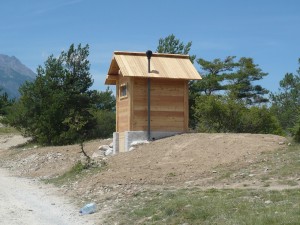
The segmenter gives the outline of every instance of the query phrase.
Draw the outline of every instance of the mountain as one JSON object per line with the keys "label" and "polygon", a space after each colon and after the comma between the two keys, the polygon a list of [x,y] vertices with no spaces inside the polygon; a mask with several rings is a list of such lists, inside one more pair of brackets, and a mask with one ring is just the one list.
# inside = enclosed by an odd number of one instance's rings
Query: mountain
{"label": "mountain", "polygon": [[12,57],[6,55],[0,54],[0,89],[2,89],[1,95],[3,91],[7,92],[9,97],[12,98],[17,98],[21,95],[20,94],[18,90],[20,86],[21,85],[26,81],[32,81],[35,79],[36,75],[35,73],[20,62],[20,60],[13,56],[10,56]]}

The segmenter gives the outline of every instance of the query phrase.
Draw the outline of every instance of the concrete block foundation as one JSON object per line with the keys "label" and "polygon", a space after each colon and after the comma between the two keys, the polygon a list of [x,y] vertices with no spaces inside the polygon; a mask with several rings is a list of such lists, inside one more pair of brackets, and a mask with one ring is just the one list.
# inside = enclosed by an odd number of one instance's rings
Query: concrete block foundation
{"label": "concrete block foundation", "polygon": [[[148,137],[148,135],[147,131],[126,131],[124,132],[114,132],[113,135],[113,154],[115,154],[119,152],[126,152],[130,151],[131,145],[134,142],[140,142],[147,141]],[[153,141],[159,139],[176,135],[182,133],[180,132],[168,132],[158,131],[155,131],[151,132],[151,141]]]}

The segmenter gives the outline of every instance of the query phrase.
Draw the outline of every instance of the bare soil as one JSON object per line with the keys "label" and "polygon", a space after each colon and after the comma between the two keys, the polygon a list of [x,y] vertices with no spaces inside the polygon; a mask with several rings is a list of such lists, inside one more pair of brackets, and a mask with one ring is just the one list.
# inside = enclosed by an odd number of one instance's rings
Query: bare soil
{"label": "bare soil", "polygon": [[[88,173],[75,181],[68,182],[62,188],[62,194],[75,197],[82,202],[93,201],[100,205],[102,212],[109,212],[113,205],[140,191],[152,189],[160,189],[174,187],[224,187],[224,185],[242,188],[243,184],[238,182],[238,176],[232,184],[217,182],[214,178],[222,171],[233,168],[238,169],[256,162],[264,152],[268,152],[286,148],[287,140],[283,137],[274,135],[258,134],[210,134],[196,133],[194,134],[183,134],[155,141],[148,144],[139,145],[132,151],[103,158],[107,162],[107,166],[98,172]],[[0,166],[11,169],[16,175],[34,178],[47,179],[59,176],[65,173],[79,160],[84,160],[84,156],[80,152],[80,145],[75,145],[52,147],[12,148],[8,150],[2,143],[4,137],[0,137]],[[111,139],[105,140],[95,140],[85,143],[84,148],[90,156],[97,151],[100,145],[112,143]]]}
{"label": "bare soil", "polygon": [[[136,147],[133,151],[119,154],[106,158],[108,166],[105,170],[98,174],[94,174],[92,180],[89,176],[82,183],[91,182],[105,185],[122,184],[150,184],[157,185],[174,184],[174,185],[189,181],[196,181],[209,174],[215,173],[214,168],[220,166],[229,167],[238,165],[242,166],[253,162],[259,154],[285,147],[283,143],[288,141],[283,137],[274,135],[258,134],[210,134],[199,133],[195,134],[183,134],[155,141],[149,144],[144,144]],[[70,146],[44,147],[20,148],[19,151],[2,151],[8,149],[0,147],[0,153],[3,160],[4,166],[9,167],[14,170],[17,174],[28,177],[49,178],[55,177],[61,175],[67,171],[79,160],[84,160],[84,156],[80,151],[80,145],[68,145]],[[96,140],[85,143],[84,149],[91,155],[96,152],[99,146],[105,144],[109,144],[112,140],[109,139],[105,140]],[[16,143],[21,143],[17,140],[22,136],[11,136],[12,140]]]}

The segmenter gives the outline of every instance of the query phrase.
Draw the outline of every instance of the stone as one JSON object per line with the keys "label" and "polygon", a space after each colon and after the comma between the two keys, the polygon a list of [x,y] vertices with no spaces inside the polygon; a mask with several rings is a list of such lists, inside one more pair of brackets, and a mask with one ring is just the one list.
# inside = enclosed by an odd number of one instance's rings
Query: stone
{"label": "stone", "polygon": [[146,140],[141,140],[139,141],[133,141],[130,145],[131,147],[143,144],[147,144],[150,142]]}
{"label": "stone", "polygon": [[103,153],[100,151],[96,151],[92,154],[91,158],[98,158],[103,156]]}
{"label": "stone", "polygon": [[268,204],[274,203],[270,200],[268,200],[263,203]]}
{"label": "stone", "polygon": [[98,150],[106,151],[106,150],[110,149],[109,145],[102,145],[100,146],[99,146]]}
{"label": "stone", "polygon": [[286,143],[282,142],[277,143],[280,145],[284,145]]}
{"label": "stone", "polygon": [[105,156],[112,155],[113,154],[113,150],[114,149],[110,148],[106,150],[104,154]]}
{"label": "stone", "polygon": [[110,148],[113,148],[113,143],[112,141],[109,145]]}
{"label": "stone", "polygon": [[135,148],[134,147],[130,147],[129,150],[130,151],[134,150]]}

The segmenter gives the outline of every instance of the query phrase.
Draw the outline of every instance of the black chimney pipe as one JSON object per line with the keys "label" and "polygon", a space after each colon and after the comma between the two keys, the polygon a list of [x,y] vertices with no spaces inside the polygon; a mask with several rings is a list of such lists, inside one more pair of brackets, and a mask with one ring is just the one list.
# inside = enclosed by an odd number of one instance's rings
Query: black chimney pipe
{"label": "black chimney pipe", "polygon": [[151,73],[150,66],[150,60],[152,55],[152,51],[150,50],[149,49],[146,53],[146,55],[148,59],[148,74],[149,72],[148,81],[148,132],[147,130],[148,137],[148,141],[151,141],[151,132],[150,115],[150,92],[151,88],[150,81],[150,71]]}
{"label": "black chimney pipe", "polygon": [[148,73],[150,73],[150,60],[152,55],[152,51],[151,50],[147,50],[149,51],[146,51],[146,55],[148,59]]}

